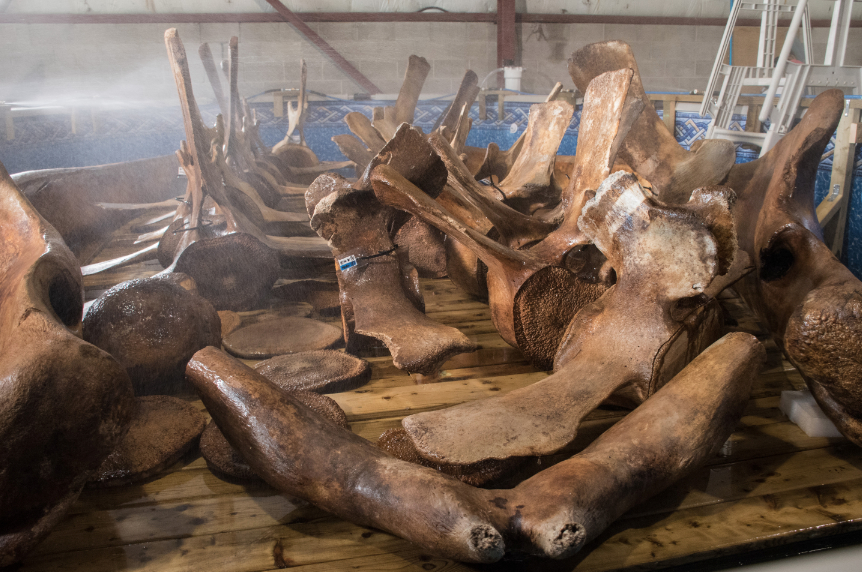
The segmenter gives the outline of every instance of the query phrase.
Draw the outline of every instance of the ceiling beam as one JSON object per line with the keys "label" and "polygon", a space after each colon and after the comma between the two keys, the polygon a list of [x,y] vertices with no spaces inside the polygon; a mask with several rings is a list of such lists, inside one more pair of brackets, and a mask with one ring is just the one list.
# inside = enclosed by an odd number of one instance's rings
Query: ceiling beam
{"label": "ceiling beam", "polygon": [[[132,24],[159,23],[170,24],[193,23],[256,23],[283,22],[284,18],[279,13],[169,13],[155,14],[151,13],[81,14],[57,13],[0,13],[0,24]],[[497,23],[496,13],[415,12],[310,12],[297,14],[305,23],[326,22],[464,22]],[[726,18],[666,17],[558,14],[533,14],[517,13],[515,22],[568,24],[573,23],[591,24],[676,25],[726,26]],[[737,26],[760,26],[760,19],[738,19]],[[811,26],[828,28],[831,22],[827,19],[811,20]],[[851,27],[862,27],[862,20],[852,20]],[[790,21],[780,21],[778,26],[786,26]]]}
{"label": "ceiling beam", "polygon": [[380,93],[380,89],[375,86],[370,80],[351,64],[336,50],[307,25],[299,16],[290,10],[279,0],[266,0],[276,10],[281,17],[289,23],[302,35],[319,49],[342,71],[370,95]]}

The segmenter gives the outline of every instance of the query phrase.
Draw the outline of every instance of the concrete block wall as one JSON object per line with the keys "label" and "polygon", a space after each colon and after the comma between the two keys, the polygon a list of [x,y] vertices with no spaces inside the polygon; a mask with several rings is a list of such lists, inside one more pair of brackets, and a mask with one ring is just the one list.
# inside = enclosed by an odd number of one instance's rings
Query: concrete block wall
{"label": "concrete block wall", "polygon": [[[176,103],[176,92],[162,37],[170,24],[65,25],[49,24],[0,24],[0,101],[66,100]],[[588,43],[619,38],[631,44],[647,91],[689,91],[704,88],[723,32],[723,26],[587,24],[519,24],[518,46],[524,71],[522,90],[543,94],[557,81],[572,89],[566,62],[572,52]],[[482,79],[496,67],[496,25],[488,23],[315,23],[310,26],[385,93],[398,93],[410,53],[426,56],[432,67],[424,89],[425,95],[454,93],[466,68],[473,69]],[[300,58],[307,60],[309,89],[328,94],[351,94],[360,89],[287,23],[176,24],[187,49],[195,93],[202,104],[214,100],[196,51],[201,42],[210,42],[215,58],[227,57],[227,40],[235,34],[240,40],[240,92],[247,97],[270,89],[298,87]],[[862,64],[862,34],[851,33],[848,64]],[[817,27],[814,31],[815,57],[822,60],[828,30]]]}

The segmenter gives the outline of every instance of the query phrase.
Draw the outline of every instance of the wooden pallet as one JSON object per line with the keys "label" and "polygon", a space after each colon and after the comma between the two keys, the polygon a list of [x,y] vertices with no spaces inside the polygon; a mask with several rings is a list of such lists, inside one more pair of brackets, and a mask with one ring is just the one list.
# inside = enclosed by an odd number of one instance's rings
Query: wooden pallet
{"label": "wooden pallet", "polygon": [[[235,484],[212,475],[197,450],[157,477],[139,485],[103,490],[85,490],[67,517],[25,561],[19,572],[51,571],[112,572],[121,570],[235,572],[257,572],[293,567],[303,570],[484,570],[497,569],[612,570],[674,566],[862,528],[862,450],[843,439],[809,438],[778,411],[780,391],[804,388],[804,382],[737,297],[722,300],[740,325],[729,329],[755,333],[768,347],[768,363],[757,381],[739,427],[718,454],[702,469],[630,511],[572,560],[554,563],[529,557],[491,567],[473,566],[441,559],[387,533],[357,526],[332,516],[300,500],[288,498],[265,485]],[[447,279],[422,281],[428,316],[462,330],[480,347],[475,353],[456,356],[444,365],[439,384],[415,385],[409,375],[395,368],[387,354],[368,358],[373,368],[372,382],[357,390],[331,395],[346,412],[354,432],[373,441],[386,429],[398,426],[403,416],[508,392],[546,377],[499,337],[491,324],[488,306],[463,294]],[[145,263],[85,279],[88,300],[116,282],[158,272],[157,263]],[[578,439],[585,444],[625,414],[621,411],[603,408],[589,416]],[[126,226],[102,252],[96,262],[131,251],[133,236]],[[260,320],[279,309],[244,314],[244,320]],[[554,460],[546,459],[528,464],[527,471],[539,470]],[[188,399],[203,410],[201,402],[192,395]],[[323,320],[340,323],[333,315]]]}

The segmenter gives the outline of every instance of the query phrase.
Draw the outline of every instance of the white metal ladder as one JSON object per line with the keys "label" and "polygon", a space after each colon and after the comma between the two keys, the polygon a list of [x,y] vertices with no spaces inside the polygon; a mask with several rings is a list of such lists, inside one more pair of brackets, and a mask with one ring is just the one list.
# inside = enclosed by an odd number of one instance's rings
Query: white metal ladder
{"label": "white metal ladder", "polygon": [[[804,90],[808,64],[812,61],[810,22],[806,0],[798,0],[797,5],[786,5],[783,0],[767,0],[763,2],[736,2],[731,10],[711,74],[700,111],[701,115],[713,115],[706,137],[728,139],[738,144],[745,143],[760,146],[763,154],[788,130],[798,107],[799,100]],[[761,23],[756,66],[735,66],[724,63],[736,22],[741,10],[758,11],[761,15]],[[761,113],[761,121],[770,120],[770,127],[767,133],[745,132],[730,129],[733,113],[742,89],[746,86],[759,86],[767,89],[767,97]],[[791,22],[780,55],[775,57],[778,19],[781,14],[792,14]],[[801,26],[805,64],[787,63],[797,31]],[[780,86],[783,91],[779,106],[773,109],[772,101]],[[725,76],[717,99],[712,98],[720,76]]]}

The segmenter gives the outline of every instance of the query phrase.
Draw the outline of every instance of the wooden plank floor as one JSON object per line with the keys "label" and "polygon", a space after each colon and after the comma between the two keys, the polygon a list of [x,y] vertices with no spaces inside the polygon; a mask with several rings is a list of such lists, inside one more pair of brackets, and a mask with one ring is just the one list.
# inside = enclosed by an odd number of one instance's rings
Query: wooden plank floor
{"label": "wooden plank floor", "polygon": [[[22,564],[19,572],[148,570],[153,571],[259,572],[294,567],[303,570],[607,570],[669,567],[862,528],[862,450],[843,439],[809,438],[777,410],[781,390],[800,389],[805,385],[738,298],[727,298],[723,302],[740,324],[732,329],[756,333],[768,346],[768,363],[756,383],[741,425],[707,466],[626,514],[576,557],[560,563],[522,557],[493,566],[473,566],[441,559],[387,533],[355,526],[296,499],[287,498],[267,486],[230,483],[213,476],[196,450],[160,476],[138,485],[105,490],[85,490],[69,515]],[[385,351],[369,359],[373,368],[373,381],[358,390],[331,395],[346,412],[355,433],[374,441],[387,428],[398,426],[403,416],[507,392],[547,376],[533,368],[493,330],[487,305],[463,295],[449,280],[423,280],[428,316],[463,330],[480,348],[474,353],[457,356],[444,365],[439,384],[415,385],[410,376],[396,369]],[[84,279],[89,300],[112,284],[159,271],[158,263],[150,262]],[[589,416],[578,440],[584,445],[621,417],[625,412],[603,409]],[[94,260],[99,261],[132,251],[133,235],[128,224]],[[269,310],[244,314],[244,321],[259,320],[284,309],[276,300]],[[554,459],[531,462],[526,471],[540,470]],[[203,409],[199,400],[189,395],[188,399]],[[321,318],[339,324],[337,316]]]}

